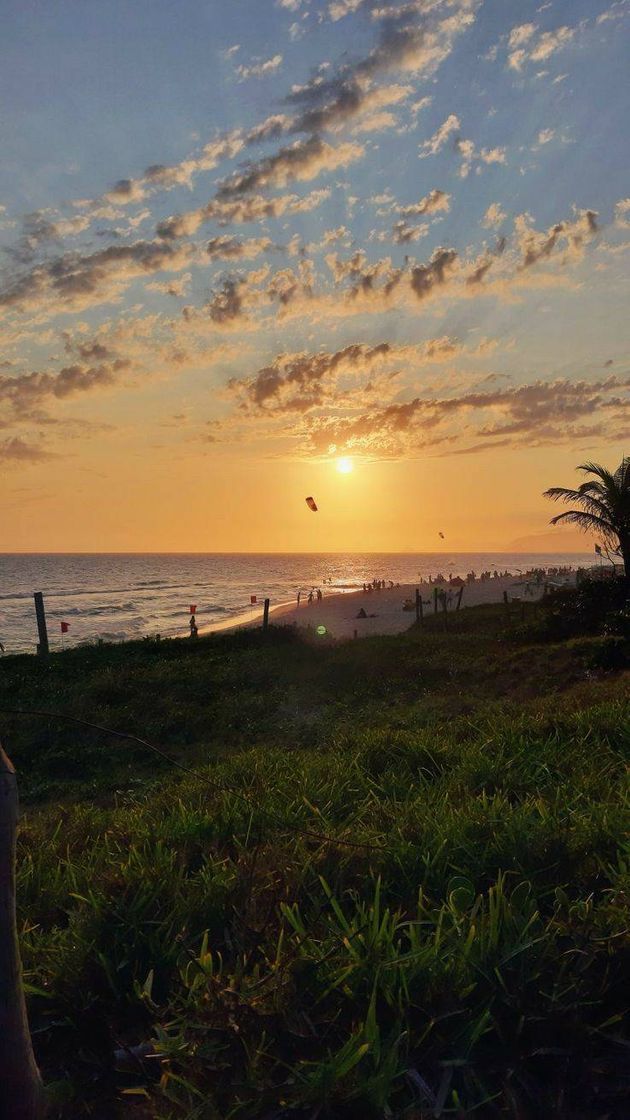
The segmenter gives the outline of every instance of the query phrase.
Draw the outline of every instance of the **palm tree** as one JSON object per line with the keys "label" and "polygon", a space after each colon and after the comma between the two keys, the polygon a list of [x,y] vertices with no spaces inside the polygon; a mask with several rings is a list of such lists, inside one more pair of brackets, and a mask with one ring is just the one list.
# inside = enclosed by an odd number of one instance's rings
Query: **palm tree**
{"label": "palm tree", "polygon": [[568,504],[574,503],[579,507],[564,512],[551,519],[552,524],[564,521],[578,525],[583,530],[597,533],[606,547],[622,558],[626,577],[630,579],[630,458],[624,457],[619,467],[613,473],[597,463],[588,462],[576,468],[592,477],[575,489],[556,487],[548,489],[543,495],[555,501],[562,501]]}

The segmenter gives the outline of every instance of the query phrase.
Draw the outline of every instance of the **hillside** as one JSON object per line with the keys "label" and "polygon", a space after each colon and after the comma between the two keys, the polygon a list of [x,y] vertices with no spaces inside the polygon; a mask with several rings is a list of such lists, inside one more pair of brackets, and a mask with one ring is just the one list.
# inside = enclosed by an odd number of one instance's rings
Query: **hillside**
{"label": "hillside", "polygon": [[[622,1117],[627,1099],[628,866],[627,761],[630,742],[630,672],[608,672],[608,643],[595,635],[545,642],[529,623],[536,608],[506,618],[503,608],[482,606],[450,619],[447,634],[438,618],[402,636],[319,646],[283,629],[192,641],[150,642],[67,651],[42,664],[33,658],[6,658],[0,665],[2,742],[18,768],[24,811],[18,859],[23,952],[35,1045],[57,1117],[201,1118],[499,1116]],[[10,715],[8,709],[57,713],[140,737],[170,755],[171,762],[143,744],[49,715]]]}

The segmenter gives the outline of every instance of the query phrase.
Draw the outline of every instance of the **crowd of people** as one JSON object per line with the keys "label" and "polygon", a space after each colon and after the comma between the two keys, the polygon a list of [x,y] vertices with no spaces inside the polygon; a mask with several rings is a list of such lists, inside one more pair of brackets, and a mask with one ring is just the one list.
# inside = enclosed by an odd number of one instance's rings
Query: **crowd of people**
{"label": "crowd of people", "polygon": [[[530,569],[525,572],[519,571],[515,573],[508,570],[484,570],[478,575],[473,569],[466,574],[465,582],[469,584],[474,583],[478,580],[483,583],[492,580],[515,577],[517,575],[525,579],[542,583],[547,579],[553,577],[566,576],[572,574],[575,570],[570,566],[559,566],[555,567]],[[429,575],[428,578],[420,577],[420,584],[434,584],[455,583],[459,585],[462,581],[460,577],[449,572],[448,576],[440,572],[436,576]]]}
{"label": "crowd of people", "polygon": [[378,579],[374,578],[370,583],[364,582],[363,584],[362,591],[367,594],[387,589],[393,589],[400,586],[399,582],[395,584],[393,580]]}

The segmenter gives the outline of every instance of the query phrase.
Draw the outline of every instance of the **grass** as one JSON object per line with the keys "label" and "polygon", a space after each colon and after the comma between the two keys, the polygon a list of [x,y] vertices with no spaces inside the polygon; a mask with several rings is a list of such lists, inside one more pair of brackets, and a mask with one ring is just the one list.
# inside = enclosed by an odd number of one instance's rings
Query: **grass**
{"label": "grass", "polygon": [[503,609],[488,607],[463,612],[444,634],[439,618],[403,636],[315,647],[289,631],[67,651],[43,665],[30,658],[5,659],[0,668],[0,706],[61,711],[150,738],[195,772],[182,775],[139,746],[53,719],[2,716],[4,744],[17,765],[25,807],[18,860],[22,947],[35,1045],[49,1088],[52,1116],[165,1120],[248,1118],[422,1118],[432,1116],[622,1118],[627,1104],[630,848],[628,844],[627,765],[630,742],[630,674],[594,671],[602,641],[596,635],[536,644],[507,628]]}

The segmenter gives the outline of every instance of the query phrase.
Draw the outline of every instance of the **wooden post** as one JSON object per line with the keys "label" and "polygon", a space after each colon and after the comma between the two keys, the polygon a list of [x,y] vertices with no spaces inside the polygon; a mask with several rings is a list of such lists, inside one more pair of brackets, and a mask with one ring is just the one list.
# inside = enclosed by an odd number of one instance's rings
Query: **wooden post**
{"label": "wooden post", "polygon": [[423,606],[421,594],[420,590],[416,588],[415,597],[416,621],[420,626],[423,622]]}
{"label": "wooden post", "polygon": [[45,657],[49,652],[47,629],[44,602],[42,592],[35,592],[34,597],[39,639],[37,650],[38,654]]}
{"label": "wooden post", "polygon": [[0,746],[0,1116],[5,1120],[41,1120],[45,1113],[44,1090],[34,1057],[27,1019],[17,933],[15,897],[15,860],[18,813],[18,791],[14,767]]}
{"label": "wooden post", "polygon": [[459,591],[457,601],[456,609],[458,612],[461,606],[464,588],[464,584],[462,584]]}
{"label": "wooden post", "polygon": [[507,590],[504,590],[503,595],[503,600],[505,607],[505,613],[507,622],[509,623],[510,619],[509,603],[509,599]]}
{"label": "wooden post", "polygon": [[268,597],[264,601],[263,626],[263,632],[267,631],[269,623],[269,615],[270,601]]}
{"label": "wooden post", "polygon": [[437,614],[438,612],[438,590],[435,586],[433,595],[434,599],[434,613]]}

